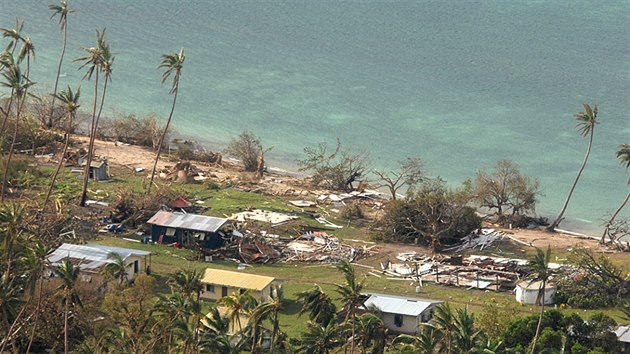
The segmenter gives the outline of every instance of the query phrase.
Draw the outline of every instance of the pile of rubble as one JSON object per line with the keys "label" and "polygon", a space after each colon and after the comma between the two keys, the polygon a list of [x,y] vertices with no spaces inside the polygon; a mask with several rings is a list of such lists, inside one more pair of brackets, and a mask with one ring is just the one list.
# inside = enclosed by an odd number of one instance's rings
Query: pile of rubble
{"label": "pile of rubble", "polygon": [[276,235],[263,232],[258,236],[250,233],[242,234],[237,231],[233,233],[238,237],[226,246],[214,251],[212,255],[222,259],[233,260],[249,264],[255,263],[266,264],[278,262],[321,263],[336,263],[343,259],[352,262],[370,256],[375,252],[374,245],[357,247],[343,242],[337,238],[322,231],[308,231],[295,238]]}
{"label": "pile of rubble", "polygon": [[[424,255],[413,252],[399,253],[396,259],[404,263],[394,263],[387,261],[381,264],[383,273],[395,279],[413,279],[420,283],[427,282],[482,289],[489,289],[497,291],[512,291],[517,283],[531,273],[527,260],[521,259],[474,255],[466,256],[453,256],[449,257]],[[561,268],[563,264],[550,263],[549,268],[553,270]]]}

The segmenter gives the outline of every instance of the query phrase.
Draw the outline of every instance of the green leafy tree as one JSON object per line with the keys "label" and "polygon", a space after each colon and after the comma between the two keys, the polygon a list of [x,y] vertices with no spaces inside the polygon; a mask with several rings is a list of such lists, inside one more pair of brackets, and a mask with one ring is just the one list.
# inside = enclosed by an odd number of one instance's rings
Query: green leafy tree
{"label": "green leafy tree", "polygon": [[263,150],[260,138],[251,132],[249,131],[245,131],[240,134],[238,138],[232,139],[225,150],[225,153],[240,160],[244,167],[245,171],[252,172],[256,171],[258,167],[258,161],[260,152]]}
{"label": "green leafy tree", "polygon": [[54,123],[53,120],[53,116],[55,104],[55,99],[58,98],[57,94],[59,79],[61,74],[61,70],[67,44],[67,36],[68,14],[75,13],[76,10],[69,9],[67,0],[60,0],[60,5],[49,5],[49,9],[53,12],[51,18],[59,15],[59,23],[60,29],[63,33],[63,41],[62,48],[57,68],[56,78],[55,79],[54,90],[52,94],[52,99],[49,118],[48,121],[48,127],[52,128]]}
{"label": "green leafy tree", "polygon": [[[615,220],[618,215],[625,206],[630,198],[630,192],[628,192],[624,200],[615,211],[605,225],[604,231],[601,238],[600,243],[604,243],[607,236],[609,236],[609,230],[611,225]],[[630,166],[630,144],[623,144],[619,146],[616,154],[620,164],[625,166],[627,170]],[[630,177],[627,183],[630,187]]]}
{"label": "green leafy tree", "polygon": [[181,73],[185,59],[184,49],[183,48],[177,53],[166,54],[162,55],[162,63],[157,67],[165,69],[164,74],[163,72],[161,81],[162,85],[172,74],[173,77],[171,85],[170,92],[173,96],[173,100],[171,110],[166,125],[158,142],[156,156],[153,167],[149,184],[147,189],[147,193],[150,193],[158,163],[162,147],[166,135],[169,129],[170,124],[176,105],[179,89],[179,85]]}
{"label": "green leafy tree", "polygon": [[554,231],[556,227],[560,224],[563,219],[563,216],[567,208],[574,190],[578,182],[587,163],[593,142],[594,130],[597,123],[598,125],[597,118],[598,109],[596,105],[592,108],[589,104],[583,103],[584,111],[576,114],[575,117],[578,122],[577,127],[578,131],[582,137],[589,136],[589,141],[584,159],[576,177],[568,194],[564,204],[558,216],[547,228],[550,231]]}

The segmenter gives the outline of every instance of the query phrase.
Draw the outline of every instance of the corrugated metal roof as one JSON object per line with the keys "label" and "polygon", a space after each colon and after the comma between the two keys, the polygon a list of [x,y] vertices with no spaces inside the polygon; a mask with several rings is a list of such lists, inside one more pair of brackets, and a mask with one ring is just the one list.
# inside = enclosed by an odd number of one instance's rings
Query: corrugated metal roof
{"label": "corrugated metal roof", "polygon": [[158,211],[147,223],[165,227],[186,229],[195,231],[214,232],[218,231],[229,219],[192,214],[176,213],[164,211]]}
{"label": "corrugated metal roof", "polygon": [[96,269],[101,267],[106,264],[115,262],[111,259],[107,257],[111,253],[118,253],[124,261],[132,255],[141,256],[150,255],[152,252],[116,247],[92,244],[80,245],[65,243],[48,255],[48,261],[53,265],[59,264],[65,258],[80,260],[79,264],[79,268],[83,270]]}
{"label": "corrugated metal roof", "polygon": [[617,335],[619,341],[622,342],[626,343],[630,343],[630,325],[626,325],[624,326],[620,326],[615,330],[615,334]]}
{"label": "corrugated metal roof", "polygon": [[246,289],[250,289],[258,291],[262,290],[271,283],[274,279],[273,277],[263,276],[237,272],[215,269],[207,268],[201,281],[206,284],[211,284]]}
{"label": "corrugated metal roof", "polygon": [[431,305],[442,303],[441,301],[437,301],[417,298],[409,298],[390,295],[378,294],[370,294],[370,296],[364,303],[365,307],[369,308],[373,307],[384,313],[389,313],[413,316],[418,316]]}

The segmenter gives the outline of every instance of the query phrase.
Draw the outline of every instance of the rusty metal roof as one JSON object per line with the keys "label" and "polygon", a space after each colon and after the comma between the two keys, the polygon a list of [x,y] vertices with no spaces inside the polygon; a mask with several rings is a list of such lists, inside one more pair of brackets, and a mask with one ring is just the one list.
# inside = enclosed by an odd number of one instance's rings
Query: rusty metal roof
{"label": "rusty metal roof", "polygon": [[258,291],[262,290],[274,281],[274,277],[263,276],[237,272],[208,268],[207,268],[201,281],[202,283],[246,289],[250,289]]}
{"label": "rusty metal roof", "polygon": [[196,231],[215,232],[219,230],[229,219],[192,214],[178,213],[163,211],[158,211],[147,223],[165,227],[185,229]]}

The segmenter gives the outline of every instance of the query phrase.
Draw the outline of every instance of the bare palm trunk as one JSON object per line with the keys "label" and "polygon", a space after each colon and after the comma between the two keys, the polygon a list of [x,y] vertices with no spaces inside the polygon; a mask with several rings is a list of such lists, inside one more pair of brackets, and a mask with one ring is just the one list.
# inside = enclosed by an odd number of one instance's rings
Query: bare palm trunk
{"label": "bare palm trunk", "polygon": [[64,317],[64,354],[68,354],[68,320],[69,304],[69,300],[70,294],[66,294],[65,306]]}
{"label": "bare palm trunk", "polygon": [[59,60],[57,73],[55,82],[53,96],[51,106],[49,119],[47,124],[48,128],[53,128],[53,119],[55,103],[56,96],[58,88],[58,84],[61,70],[62,64],[66,49],[67,39],[67,24],[64,28],[64,37],[61,55]]}
{"label": "bare palm trunk", "polygon": [[[13,102],[14,94],[14,90],[12,89],[10,97],[5,114],[2,125],[0,129],[0,136],[4,137],[4,134],[6,126]],[[1,148],[4,142],[3,143],[4,138],[0,139],[0,148]]]}
{"label": "bare palm trunk", "polygon": [[27,302],[22,308],[11,325],[4,339],[0,348],[0,353],[4,353],[4,350],[6,346],[10,341],[12,342],[15,340],[12,338],[13,334],[13,330],[21,318],[27,307],[30,302],[30,298]]}
{"label": "bare palm trunk", "polygon": [[0,202],[4,201],[5,194],[9,171],[10,163],[13,155],[19,127],[20,113],[22,109],[24,102],[26,98],[26,93],[24,93],[24,97],[22,99],[18,104],[16,115],[15,128],[8,156],[6,161],[4,174],[3,178],[2,187],[0,191]]}
{"label": "bare palm trunk", "polygon": [[64,146],[60,160],[54,173],[51,179],[50,185],[46,195],[44,203],[42,209],[44,212],[49,201],[50,196],[55,185],[56,179],[63,164],[66,154],[69,143],[69,138],[73,119],[71,114],[69,117],[69,122],[67,126],[66,132],[66,136],[64,140]]}
{"label": "bare palm trunk", "polygon": [[92,159],[92,151],[91,146],[92,138],[95,133],[96,112],[98,97],[98,88],[99,74],[97,69],[96,74],[94,92],[93,110],[92,123],[90,130],[90,143],[88,147],[87,157],[86,164],[84,171],[84,176],[82,192],[80,206],[83,207],[86,205],[87,197],[87,187],[89,179],[89,172],[90,166]]}
{"label": "bare palm trunk", "polygon": [[583,162],[574,182],[570,190],[562,209],[560,213],[554,222],[547,227],[548,231],[554,232],[556,227],[560,224],[563,219],[563,216],[568,206],[571,197],[574,190],[576,186],[587,163],[590,153],[593,141],[594,129],[591,129],[590,133],[589,142],[585,156]]}
{"label": "bare palm trunk", "polygon": [[163,142],[168,131],[170,124],[174,111],[176,104],[178,93],[178,89],[176,89],[174,95],[172,107],[165,127],[159,140],[158,144],[156,157],[154,163],[150,180],[147,190],[147,194],[150,193],[151,189],[153,183],[156,170],[160,155]]}
{"label": "bare palm trunk", "polygon": [[34,338],[38,324],[40,312],[42,298],[43,282],[43,278],[39,278],[39,283],[38,296],[36,308],[35,318],[33,322],[33,328],[30,337],[28,346],[25,354],[29,354]]}
{"label": "bare palm trunk", "polygon": [[546,281],[542,280],[542,287],[541,306],[541,310],[535,334],[532,345],[531,354],[534,354],[538,339],[542,323],[544,312],[545,301],[545,297]]}
{"label": "bare palm trunk", "polygon": [[[607,237],[609,233],[609,229],[611,225],[621,211],[625,206],[630,198],[630,191],[626,196],[626,197],[622,203],[616,210],[612,215],[608,222],[606,224],[600,243],[605,243],[606,235]],[[630,185],[630,181],[629,179],[629,183]]]}

